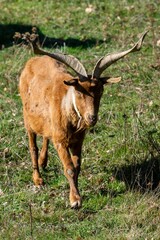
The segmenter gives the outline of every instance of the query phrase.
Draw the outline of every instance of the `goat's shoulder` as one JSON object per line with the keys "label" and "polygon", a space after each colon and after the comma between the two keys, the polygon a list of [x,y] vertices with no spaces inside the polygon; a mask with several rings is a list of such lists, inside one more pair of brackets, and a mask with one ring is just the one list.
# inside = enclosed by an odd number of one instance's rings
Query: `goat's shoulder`
{"label": "goat's shoulder", "polygon": [[48,73],[53,74],[56,72],[64,72],[66,71],[64,65],[55,60],[48,56],[39,56],[37,57],[32,57],[26,64],[25,69],[26,69],[34,74],[45,75]]}

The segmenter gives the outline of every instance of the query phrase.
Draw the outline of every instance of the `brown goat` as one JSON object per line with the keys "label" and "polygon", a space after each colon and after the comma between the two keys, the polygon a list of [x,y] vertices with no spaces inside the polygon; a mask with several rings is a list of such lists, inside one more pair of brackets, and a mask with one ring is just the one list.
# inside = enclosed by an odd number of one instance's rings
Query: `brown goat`
{"label": "brown goat", "polygon": [[[19,89],[23,104],[23,110],[25,126],[27,130],[29,139],[29,145],[33,169],[33,178],[34,184],[38,186],[44,183],[39,171],[39,167],[45,168],[47,165],[47,154],[49,139],[52,140],[64,167],[64,173],[69,182],[70,188],[70,203],[72,208],[76,208],[81,206],[81,199],[78,188],[78,176],[80,171],[81,161],[81,151],[86,129],[95,125],[97,121],[99,106],[104,84],[121,81],[119,78],[100,77],[101,73],[108,67],[116,61],[131,52],[138,51],[141,47],[144,38],[146,34],[146,31],[134,46],[129,50],[118,53],[108,55],[100,59],[95,66],[92,75],[87,75],[86,71],[82,64],[75,57],[58,53],[52,54],[44,51],[38,48],[37,44],[33,40],[32,45],[34,52],[45,56],[31,58],[27,63],[20,77]],[[43,136],[43,144],[38,158],[38,148],[36,142],[36,138],[37,134]],[[74,77],[65,70],[64,64],[70,67],[77,73],[78,77]]]}

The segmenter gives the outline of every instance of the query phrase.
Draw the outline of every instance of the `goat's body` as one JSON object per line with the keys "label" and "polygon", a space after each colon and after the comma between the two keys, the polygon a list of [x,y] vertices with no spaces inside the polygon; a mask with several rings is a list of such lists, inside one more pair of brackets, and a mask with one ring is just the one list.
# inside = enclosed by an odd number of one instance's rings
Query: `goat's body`
{"label": "goat's body", "polygon": [[[72,174],[74,168],[78,167],[77,174],[79,173],[81,149],[86,129],[87,126],[83,122],[83,127],[79,126],[80,120],[74,108],[72,98],[74,93],[73,91],[73,87],[65,85],[63,81],[73,78],[72,76],[66,72],[62,65],[49,57],[44,56],[42,57],[35,57],[30,59],[27,63],[21,75],[19,87],[23,105],[23,111],[25,126],[29,136],[29,142],[32,161],[34,171],[33,176],[34,183],[38,185],[42,184],[42,180],[39,171],[38,165],[45,167],[47,164],[47,156],[48,140],[51,139],[63,163],[65,171],[70,170],[70,174]],[[38,149],[36,143],[36,134],[43,136],[43,146],[38,160]],[[72,200],[72,205],[76,205],[75,198]],[[69,159],[76,157],[75,162]],[[76,194],[78,194],[78,190],[73,189]],[[71,151],[73,156],[69,156]],[[70,196],[71,200],[74,197]],[[80,198],[78,195],[78,202]],[[74,188],[74,186],[70,187]]]}
{"label": "goat's body", "polygon": [[[47,154],[49,139],[53,141],[54,145],[63,164],[64,169],[64,173],[70,184],[70,202],[72,207],[79,207],[81,204],[81,200],[78,189],[78,176],[80,171],[82,143],[84,139],[86,128],[96,125],[100,101],[103,91],[103,86],[108,83],[114,83],[119,82],[121,78],[99,77],[105,69],[121,58],[132,52],[139,51],[147,31],[140,37],[138,42],[131,48],[129,50],[107,55],[99,59],[93,70],[92,75],[88,75],[85,69],[78,59],[73,56],[56,53],[51,54],[39,48],[35,41],[37,36],[33,34],[31,38],[26,36],[30,43],[31,43],[35,53],[48,56],[32,58],[28,61],[21,75],[19,88],[23,104],[23,109],[25,126],[27,130],[29,139],[29,146],[32,160],[33,172],[33,180],[36,185],[42,185],[43,181],[39,171],[39,166],[43,167],[47,167]],[[43,136],[43,141],[42,148],[39,155],[36,140],[37,134]],[[79,77],[75,78],[65,70],[64,65],[60,64],[63,63],[73,69]],[[59,62],[55,61],[56,58]]]}

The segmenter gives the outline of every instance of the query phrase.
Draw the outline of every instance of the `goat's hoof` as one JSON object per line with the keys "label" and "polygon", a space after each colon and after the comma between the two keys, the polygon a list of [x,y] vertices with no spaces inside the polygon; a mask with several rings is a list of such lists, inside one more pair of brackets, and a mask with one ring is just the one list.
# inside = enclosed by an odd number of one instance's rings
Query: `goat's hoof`
{"label": "goat's hoof", "polygon": [[81,200],[77,200],[71,203],[71,209],[79,209],[81,206],[82,205]]}
{"label": "goat's hoof", "polygon": [[38,178],[33,180],[35,185],[35,186],[39,187],[43,185],[44,185],[43,179],[42,178]]}
{"label": "goat's hoof", "polygon": [[82,205],[82,201],[80,196],[79,195],[75,195],[74,198],[71,199],[70,197],[71,208],[73,209],[77,209],[81,207]]}
{"label": "goat's hoof", "polygon": [[81,197],[80,196],[78,192],[76,192],[76,193],[71,190],[70,193],[70,204],[72,209],[79,209],[81,207],[82,203]]}

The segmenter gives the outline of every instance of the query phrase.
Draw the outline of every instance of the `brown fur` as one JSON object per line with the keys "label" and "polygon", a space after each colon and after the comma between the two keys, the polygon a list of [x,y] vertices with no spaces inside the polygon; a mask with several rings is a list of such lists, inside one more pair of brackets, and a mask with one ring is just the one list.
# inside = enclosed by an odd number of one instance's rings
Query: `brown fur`
{"label": "brown fur", "polygon": [[[97,118],[100,100],[103,92],[103,84],[107,82],[107,79],[99,80],[88,78],[88,80],[83,82],[73,78],[65,69],[63,65],[47,56],[40,57],[34,57],[29,60],[21,74],[19,87],[23,105],[23,111],[25,126],[27,130],[29,139],[29,144],[33,168],[33,180],[36,185],[43,185],[43,180],[39,171],[39,167],[47,167],[47,154],[49,139],[52,140],[64,167],[64,173],[70,184],[70,203],[73,208],[79,207],[81,204],[81,198],[78,189],[78,175],[80,171],[82,145],[84,138],[86,129],[91,126],[95,125]],[[38,158],[38,149],[36,143],[36,134],[43,136],[43,145]]]}

